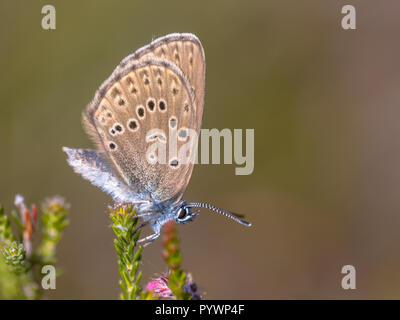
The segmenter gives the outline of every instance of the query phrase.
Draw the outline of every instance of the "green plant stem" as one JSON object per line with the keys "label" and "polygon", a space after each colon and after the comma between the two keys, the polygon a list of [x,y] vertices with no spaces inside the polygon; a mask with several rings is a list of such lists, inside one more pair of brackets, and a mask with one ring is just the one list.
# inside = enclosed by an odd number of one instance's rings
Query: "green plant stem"
{"label": "green plant stem", "polygon": [[138,220],[136,216],[136,212],[131,205],[128,205],[110,209],[110,217],[113,223],[112,228],[116,237],[114,241],[114,246],[118,256],[118,266],[121,279],[119,283],[122,290],[120,297],[123,300],[136,300],[142,297],[143,290],[139,283],[143,274],[139,270],[141,259],[142,246],[136,247],[137,241],[140,235],[140,230],[134,233]]}
{"label": "green plant stem", "polygon": [[165,226],[165,231],[164,235],[163,240],[164,247],[163,256],[168,266],[171,271],[169,275],[169,280],[168,284],[170,289],[178,301],[179,300],[191,300],[191,295],[182,288],[185,284],[187,275],[185,271],[181,269],[182,255],[179,246],[179,238],[178,238],[174,222],[170,221]]}

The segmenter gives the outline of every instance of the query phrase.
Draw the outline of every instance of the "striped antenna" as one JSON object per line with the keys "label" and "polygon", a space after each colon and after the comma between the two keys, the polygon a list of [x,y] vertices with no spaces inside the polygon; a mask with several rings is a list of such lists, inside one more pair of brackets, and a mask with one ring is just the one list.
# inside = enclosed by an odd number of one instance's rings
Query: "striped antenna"
{"label": "striped antenna", "polygon": [[250,227],[251,223],[245,221],[239,218],[243,217],[243,215],[233,213],[223,209],[219,208],[207,203],[197,202],[186,203],[185,207],[192,207],[205,208],[213,211],[223,215],[245,226]]}

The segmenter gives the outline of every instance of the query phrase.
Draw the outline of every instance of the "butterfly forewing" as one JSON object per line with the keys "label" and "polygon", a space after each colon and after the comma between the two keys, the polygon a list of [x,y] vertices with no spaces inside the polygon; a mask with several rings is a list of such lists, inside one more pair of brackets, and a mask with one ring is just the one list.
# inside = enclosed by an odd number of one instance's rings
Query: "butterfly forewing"
{"label": "butterfly forewing", "polygon": [[193,90],[196,102],[196,120],[201,122],[204,102],[205,82],[205,57],[203,48],[198,38],[192,34],[185,33],[183,34],[171,34],[157,39],[153,41],[148,45],[138,50],[133,54],[125,58],[121,63],[121,67],[135,60],[145,60],[154,56],[157,57],[163,58],[175,63],[182,71],[188,79]]}

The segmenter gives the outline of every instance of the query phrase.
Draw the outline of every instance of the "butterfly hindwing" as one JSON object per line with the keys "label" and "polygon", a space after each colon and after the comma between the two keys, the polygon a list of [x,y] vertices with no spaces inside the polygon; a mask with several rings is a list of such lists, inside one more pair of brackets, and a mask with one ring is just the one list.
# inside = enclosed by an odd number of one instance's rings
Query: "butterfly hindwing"
{"label": "butterfly hindwing", "polygon": [[108,165],[104,154],[93,150],[85,149],[73,149],[64,147],[63,150],[67,154],[68,162],[74,169],[78,173],[84,178],[89,181],[94,185],[99,187],[104,191],[112,196],[116,200],[120,202],[135,202],[135,200],[139,200],[137,197],[138,194],[132,191],[126,184],[121,181],[121,179],[113,175]]}

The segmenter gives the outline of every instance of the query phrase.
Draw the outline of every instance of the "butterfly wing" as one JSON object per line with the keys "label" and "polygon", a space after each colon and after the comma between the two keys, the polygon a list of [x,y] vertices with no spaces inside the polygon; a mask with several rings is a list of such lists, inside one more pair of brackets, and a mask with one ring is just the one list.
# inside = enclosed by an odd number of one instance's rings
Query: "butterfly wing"
{"label": "butterfly wing", "polygon": [[134,53],[126,57],[121,63],[119,67],[124,68],[125,64],[129,64],[134,60],[144,60],[154,57],[166,59],[176,64],[187,78],[194,93],[196,104],[196,119],[201,122],[204,102],[205,84],[205,56],[203,48],[200,41],[195,35],[188,33],[175,33],[156,39],[149,44],[139,49]]}
{"label": "butterfly wing", "polygon": [[[180,199],[189,181],[193,167],[193,162],[184,163],[181,159],[171,159],[169,132],[175,132],[179,134],[189,128],[196,132],[200,131],[201,121],[197,115],[202,106],[198,106],[189,80],[176,64],[168,60],[161,58],[150,57],[147,60],[143,59],[127,61],[120,65],[98,90],[93,101],[86,110],[83,117],[85,126],[90,134],[107,156],[110,166],[117,171],[115,175],[120,176],[127,185],[135,192],[148,195],[158,201],[176,201]],[[159,163],[160,154],[159,149],[153,152],[148,148],[156,143],[168,150],[167,163]],[[186,154],[192,157],[197,150],[197,137],[194,138]],[[188,142],[183,138],[177,140],[177,150]]]}
{"label": "butterfly wing", "polygon": [[67,155],[69,164],[74,168],[75,172],[81,174],[83,178],[90,181],[94,185],[100,187],[105,192],[111,195],[116,201],[123,202],[143,202],[138,198],[138,194],[134,193],[129,187],[113,174],[108,165],[105,157],[102,153],[87,149],[73,149],[64,147],[63,150]]}

